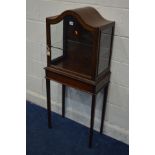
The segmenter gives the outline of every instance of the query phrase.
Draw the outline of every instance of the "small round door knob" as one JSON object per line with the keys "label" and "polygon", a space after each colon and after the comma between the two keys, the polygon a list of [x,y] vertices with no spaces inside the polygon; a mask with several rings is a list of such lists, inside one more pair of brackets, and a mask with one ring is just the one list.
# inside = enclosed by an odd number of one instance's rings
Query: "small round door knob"
{"label": "small round door knob", "polygon": [[75,35],[78,35],[79,33],[76,29],[74,32]]}

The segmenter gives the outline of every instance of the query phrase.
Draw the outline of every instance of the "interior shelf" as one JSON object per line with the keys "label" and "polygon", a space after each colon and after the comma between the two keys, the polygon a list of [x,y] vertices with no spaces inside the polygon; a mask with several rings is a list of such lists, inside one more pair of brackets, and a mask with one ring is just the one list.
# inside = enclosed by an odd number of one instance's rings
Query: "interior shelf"
{"label": "interior shelf", "polygon": [[53,67],[66,72],[73,74],[89,79],[91,79],[92,71],[90,63],[91,62],[86,59],[85,58],[85,62],[84,60],[79,62],[79,60],[75,59],[71,59],[62,57],[62,58],[59,59],[53,63],[52,63],[51,67]]}

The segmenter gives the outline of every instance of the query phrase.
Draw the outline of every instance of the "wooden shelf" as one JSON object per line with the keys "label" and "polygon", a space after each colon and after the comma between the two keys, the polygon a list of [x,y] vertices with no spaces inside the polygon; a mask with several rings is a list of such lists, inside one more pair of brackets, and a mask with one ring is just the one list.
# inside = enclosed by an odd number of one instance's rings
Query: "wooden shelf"
{"label": "wooden shelf", "polygon": [[[95,111],[96,97],[98,92],[104,89],[104,94],[102,110],[101,121],[100,134],[103,130],[103,125],[105,114],[106,103],[109,83],[110,79],[110,63],[112,47],[112,43],[114,31],[114,22],[109,21],[103,18],[94,8],[90,7],[86,7],[84,8],[79,8],[72,10],[67,10],[59,15],[51,17],[46,17],[46,28],[47,50],[47,67],[45,67],[46,77],[47,104],[48,114],[48,124],[50,128],[52,127],[51,120],[51,95],[50,80],[58,82],[62,84],[62,116],[65,117],[65,90],[66,86],[72,87],[83,91],[88,93],[92,95],[91,114],[90,124],[89,141],[89,147],[92,147],[93,129],[94,125]],[[52,44],[61,40],[62,40],[62,33],[57,32],[56,35],[52,35],[53,39],[56,39],[51,43],[51,25],[55,25],[62,21],[63,19],[63,43],[61,47],[62,51],[56,54],[56,52],[50,49]],[[61,39],[57,39],[57,35],[61,35]],[[97,74],[98,70],[100,71],[100,74]],[[105,48],[108,49],[106,52]],[[100,65],[100,70],[98,68]],[[106,34],[110,34],[110,36]]]}

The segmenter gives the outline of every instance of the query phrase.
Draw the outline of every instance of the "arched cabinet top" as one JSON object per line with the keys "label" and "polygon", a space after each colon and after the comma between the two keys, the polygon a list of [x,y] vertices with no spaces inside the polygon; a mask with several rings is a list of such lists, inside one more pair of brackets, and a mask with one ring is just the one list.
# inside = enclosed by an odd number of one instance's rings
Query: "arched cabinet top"
{"label": "arched cabinet top", "polygon": [[64,12],[59,15],[54,16],[50,17],[48,17],[46,18],[46,22],[50,24],[56,24],[60,22],[62,20],[67,16],[71,16],[75,17],[82,26],[86,29],[92,31],[94,31],[98,29],[103,29],[108,27],[109,26],[113,26],[114,24],[114,22],[110,21],[107,20],[102,17],[97,10],[91,7],[83,7],[85,8],[80,8],[69,10],[64,11]]}

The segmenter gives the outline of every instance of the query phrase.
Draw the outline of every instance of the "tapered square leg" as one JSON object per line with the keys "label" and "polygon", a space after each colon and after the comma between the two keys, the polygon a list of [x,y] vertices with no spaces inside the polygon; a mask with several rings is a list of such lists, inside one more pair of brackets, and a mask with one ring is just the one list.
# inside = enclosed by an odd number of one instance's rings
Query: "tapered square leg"
{"label": "tapered square leg", "polygon": [[101,121],[100,131],[100,133],[101,135],[103,131],[103,127],[105,116],[106,104],[107,100],[108,90],[109,84],[107,84],[104,89],[104,93],[103,91],[104,95],[103,100],[102,112]]}
{"label": "tapered square leg", "polygon": [[96,98],[96,94],[93,94],[92,97],[92,101],[91,110],[91,114],[90,125],[89,138],[89,148],[93,147],[92,146],[93,133],[94,121],[95,112]]}
{"label": "tapered square leg", "polygon": [[47,100],[47,104],[48,118],[48,127],[51,128],[52,128],[51,115],[51,101],[50,88],[50,80],[46,79],[46,86]]}
{"label": "tapered square leg", "polygon": [[64,85],[62,85],[62,117],[65,117],[65,96],[66,86]]}

